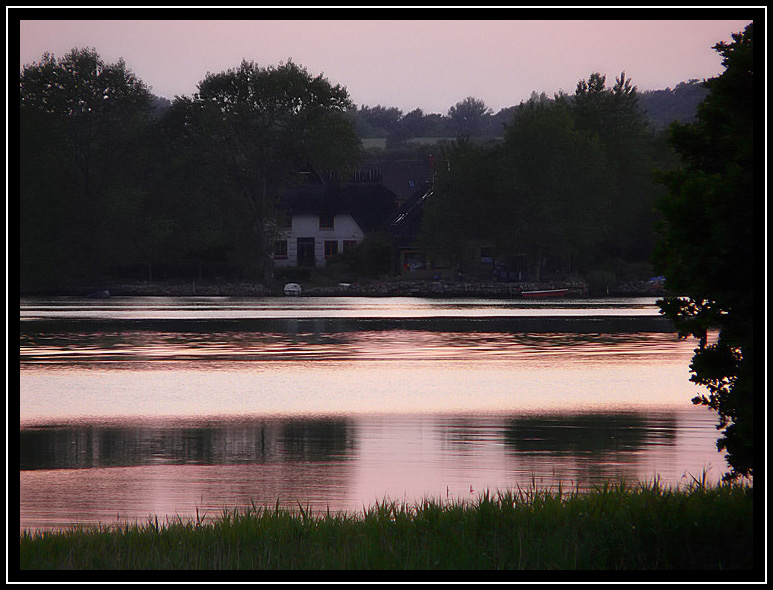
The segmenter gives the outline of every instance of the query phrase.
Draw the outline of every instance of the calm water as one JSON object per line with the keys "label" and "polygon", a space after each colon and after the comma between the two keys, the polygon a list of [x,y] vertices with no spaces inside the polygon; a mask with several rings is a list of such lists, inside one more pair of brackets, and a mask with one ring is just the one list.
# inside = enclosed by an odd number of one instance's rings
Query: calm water
{"label": "calm water", "polygon": [[[653,480],[676,485],[707,470],[710,478],[719,479],[726,465],[716,448],[716,415],[689,402],[699,390],[689,382],[688,367],[695,343],[666,332],[530,332],[491,330],[496,318],[524,316],[577,318],[658,316],[653,299],[529,301],[332,298],[133,298],[98,301],[61,298],[21,300],[20,369],[20,527],[36,529],[91,524],[218,514],[224,506],[272,505],[355,511],[384,498],[412,502],[426,497],[474,500],[481,491],[557,484],[585,488],[608,479]],[[308,329],[313,323],[282,331],[238,330],[238,321],[333,317],[355,321],[343,332]],[[469,318],[470,330],[438,331],[430,320],[450,317]],[[377,318],[397,319],[390,329],[370,329]],[[427,324],[399,324],[400,318],[423,318]],[[173,330],[163,329],[165,320],[180,320]],[[65,332],[49,321],[69,320]],[[220,319],[237,321],[221,331]]]}

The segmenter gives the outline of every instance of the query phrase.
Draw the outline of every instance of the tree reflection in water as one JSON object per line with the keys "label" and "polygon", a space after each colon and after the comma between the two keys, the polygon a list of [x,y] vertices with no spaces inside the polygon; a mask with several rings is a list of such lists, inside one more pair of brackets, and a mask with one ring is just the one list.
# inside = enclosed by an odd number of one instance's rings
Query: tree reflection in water
{"label": "tree reflection in water", "polygon": [[505,424],[504,441],[508,449],[515,454],[546,453],[556,456],[576,455],[590,453],[597,457],[614,456],[639,450],[653,443],[653,438],[662,439],[662,443],[672,441],[676,438],[676,420],[670,416],[649,417],[645,414],[629,412],[614,413],[592,413],[533,416],[512,418]]}
{"label": "tree reflection in water", "polygon": [[517,471],[529,473],[553,472],[556,482],[571,483],[578,485],[618,481],[622,478],[641,479],[640,466],[646,452],[652,455],[658,445],[674,447],[677,436],[677,421],[673,415],[629,412],[590,413],[512,417],[505,423],[503,439],[507,452],[517,461]]}
{"label": "tree reflection in water", "polygon": [[106,467],[120,467],[165,464],[191,464],[218,465],[299,461],[330,461],[351,458],[354,447],[353,424],[345,417],[275,420],[190,426],[161,425],[123,426],[70,426],[24,429],[20,430],[20,470],[55,469],[76,469]]}
{"label": "tree reflection in water", "polygon": [[622,479],[641,480],[652,463],[660,460],[664,466],[674,462],[667,457],[677,452],[679,422],[676,412],[602,411],[597,412],[535,413],[504,416],[458,416],[443,423],[442,438],[457,457],[473,456],[484,446],[503,448],[512,485],[529,485],[535,476],[541,484],[553,485],[559,482],[584,486]]}

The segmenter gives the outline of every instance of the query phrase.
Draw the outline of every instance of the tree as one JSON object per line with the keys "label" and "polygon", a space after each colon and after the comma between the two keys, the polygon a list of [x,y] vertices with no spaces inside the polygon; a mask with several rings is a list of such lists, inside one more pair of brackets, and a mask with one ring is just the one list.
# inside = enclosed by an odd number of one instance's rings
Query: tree
{"label": "tree", "polygon": [[359,141],[344,114],[353,107],[345,88],[333,85],[321,75],[313,77],[303,68],[290,61],[277,67],[262,68],[252,62],[243,61],[239,67],[217,74],[210,74],[201,82],[193,99],[177,98],[176,109],[185,113],[183,125],[188,127],[191,140],[195,142],[203,164],[220,172],[222,197],[236,199],[247,222],[240,230],[245,270],[252,275],[270,279],[272,268],[270,256],[275,202],[281,191],[311,167],[319,171],[342,170],[353,163],[359,155]]}
{"label": "tree", "polygon": [[[695,396],[693,403],[708,406],[719,413],[718,429],[724,429],[724,435],[717,443],[720,450],[724,449],[731,471],[725,477],[754,476],[754,391],[753,374],[754,316],[753,294],[754,278],[753,142],[754,132],[753,109],[753,31],[751,23],[742,33],[734,34],[732,44],[719,43],[713,47],[723,56],[724,73],[705,82],[710,93],[699,106],[694,123],[671,125],[671,143],[682,158],[681,169],[661,175],[669,193],[657,205],[664,218],[659,227],[660,237],[654,260],[666,279],[670,292],[676,294],[659,302],[662,312],[673,320],[681,337],[694,336],[700,340],[691,364],[692,381],[708,388],[708,395]],[[716,342],[709,343],[709,330],[719,330]]]}
{"label": "tree", "polygon": [[400,126],[402,133],[405,137],[422,137],[427,136],[427,131],[428,127],[424,113],[422,109],[418,108],[404,115],[400,121]]}
{"label": "tree", "polygon": [[597,138],[577,129],[570,111],[564,103],[547,101],[537,97],[519,106],[512,121],[505,129],[505,154],[501,168],[504,178],[500,192],[509,230],[505,234],[509,242],[507,250],[527,254],[531,261],[531,276],[538,281],[543,267],[548,260],[566,260],[570,263],[553,264],[563,270],[571,270],[571,261],[586,259],[608,232],[611,191],[607,164]]}
{"label": "tree", "polygon": [[611,194],[605,160],[597,139],[577,130],[566,105],[537,97],[519,106],[511,123],[505,128],[505,142],[494,146],[476,145],[469,137],[461,136],[439,160],[436,170],[433,198],[426,203],[422,235],[425,246],[450,260],[457,262],[464,259],[472,249],[483,243],[494,246],[498,261],[503,262],[526,258],[530,267],[530,278],[539,281],[543,270],[550,261],[555,270],[568,271],[580,261],[588,257],[607,231],[609,202]]}
{"label": "tree", "polygon": [[497,207],[495,188],[499,176],[497,151],[476,145],[467,137],[462,136],[439,154],[435,168],[434,195],[426,201],[423,215],[420,239],[424,246],[458,267],[469,255],[472,249],[482,241],[488,242],[495,239],[500,225],[495,223],[496,219],[503,220],[502,213]]}
{"label": "tree", "polygon": [[651,229],[655,220],[651,213],[658,192],[653,180],[655,138],[639,105],[639,95],[636,88],[623,71],[610,89],[606,85],[606,76],[597,72],[591,74],[587,80],[579,80],[574,96],[570,98],[564,95],[558,99],[567,104],[577,129],[582,132],[596,137],[608,164],[608,171],[614,192],[614,197],[611,202],[611,231],[603,248],[608,257],[638,262],[649,259],[654,245],[655,237]]}
{"label": "tree", "polygon": [[114,64],[106,64],[93,48],[72,50],[59,60],[47,52],[40,62],[24,66],[20,75],[20,182],[22,283],[40,279],[51,282],[91,279],[107,268],[127,260],[135,253],[127,219],[133,215],[146,196],[135,183],[142,159],[142,139],[147,130],[151,96],[146,86],[129,71],[122,59]]}
{"label": "tree", "polygon": [[395,107],[387,107],[378,105],[374,107],[362,106],[357,112],[358,118],[368,126],[368,128],[372,129],[371,133],[376,133],[375,137],[384,137],[399,132],[399,124],[403,114],[401,110]]}
{"label": "tree", "polygon": [[451,127],[458,136],[479,136],[486,128],[486,124],[489,120],[493,112],[482,100],[472,97],[468,97],[449,108],[448,114]]}
{"label": "tree", "polygon": [[640,104],[651,124],[658,130],[665,130],[672,122],[677,121],[687,123],[694,121],[697,105],[706,98],[707,90],[698,78],[679,83],[674,89],[667,88],[662,90],[646,91],[640,94]]}

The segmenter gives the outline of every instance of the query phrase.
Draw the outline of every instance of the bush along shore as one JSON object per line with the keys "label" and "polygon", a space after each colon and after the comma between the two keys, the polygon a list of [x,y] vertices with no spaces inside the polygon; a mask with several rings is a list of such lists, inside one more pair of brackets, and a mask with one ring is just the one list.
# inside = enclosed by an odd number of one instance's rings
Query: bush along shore
{"label": "bush along shore", "polygon": [[468,503],[427,500],[411,505],[385,500],[360,513],[314,513],[300,505],[294,510],[272,506],[253,506],[243,510],[224,510],[217,518],[160,522],[154,518],[143,524],[50,532],[23,532],[20,536],[20,569],[25,570],[80,570],[103,569],[140,570],[254,569],[307,570],[453,570],[753,570],[753,487],[728,484],[709,486],[698,481],[676,490],[658,484],[610,484],[588,492],[532,489],[493,494],[486,492]]}

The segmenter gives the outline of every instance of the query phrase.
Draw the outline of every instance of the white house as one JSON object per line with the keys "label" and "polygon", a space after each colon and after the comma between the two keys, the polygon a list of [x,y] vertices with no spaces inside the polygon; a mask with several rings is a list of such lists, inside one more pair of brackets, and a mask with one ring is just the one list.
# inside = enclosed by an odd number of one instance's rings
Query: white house
{"label": "white house", "polygon": [[275,241],[273,258],[276,267],[303,266],[324,266],[327,260],[355,245],[363,239],[365,233],[349,212],[327,212],[319,213],[311,211],[292,213],[288,226],[280,228],[280,238]]}
{"label": "white house", "polygon": [[322,267],[337,254],[353,247],[363,239],[366,233],[378,228],[389,219],[396,209],[395,195],[378,182],[369,181],[353,182],[343,187],[323,181],[317,174],[310,174],[306,182],[289,188],[281,198],[278,207],[285,214],[284,223],[280,223],[273,251],[274,266],[278,268],[302,266],[309,267]]}

